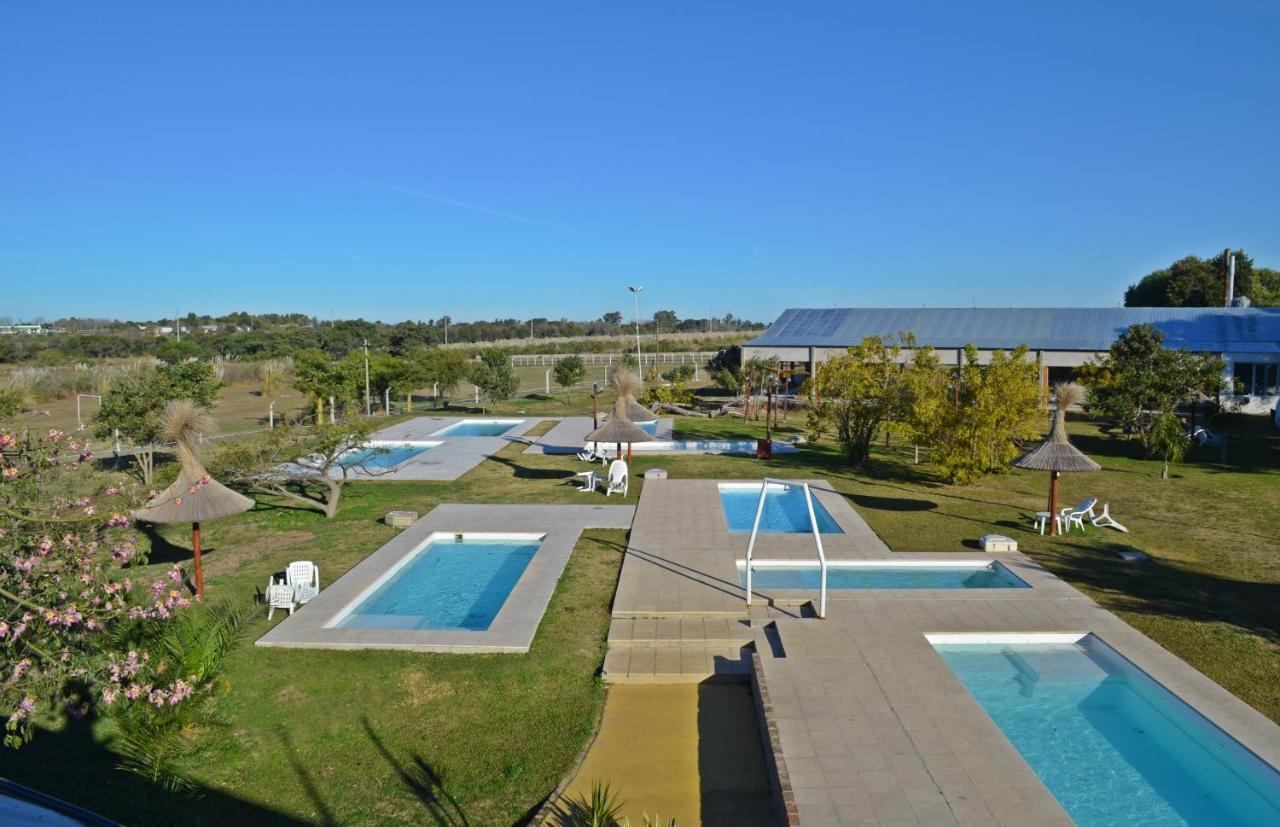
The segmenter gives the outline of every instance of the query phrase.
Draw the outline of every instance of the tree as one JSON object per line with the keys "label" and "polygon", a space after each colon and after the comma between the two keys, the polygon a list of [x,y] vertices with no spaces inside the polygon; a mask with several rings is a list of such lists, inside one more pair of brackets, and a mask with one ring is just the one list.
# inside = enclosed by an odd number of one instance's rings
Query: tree
{"label": "tree", "polygon": [[350,377],[341,363],[334,363],[325,352],[317,349],[307,349],[298,352],[294,358],[294,371],[293,384],[296,389],[311,399],[315,407],[317,425],[323,421],[325,400],[332,398],[336,401],[347,399],[354,389]]}
{"label": "tree", "polygon": [[[1152,272],[1126,290],[1124,302],[1126,306],[1191,307],[1221,307],[1228,275],[1228,253],[1224,252],[1208,259],[1188,256],[1173,263],[1170,267]],[[1255,267],[1252,259],[1242,250],[1234,251],[1236,258],[1235,295],[1249,297],[1254,304],[1261,306],[1280,306],[1280,270]]]}
{"label": "tree", "polygon": [[932,459],[952,483],[969,484],[984,474],[1004,472],[1021,450],[1021,442],[1040,436],[1042,405],[1038,365],[1029,359],[1026,346],[1010,351],[993,351],[988,364],[981,366],[977,349],[970,344],[964,348],[964,364],[956,370],[942,368],[930,349],[917,352],[907,384],[908,411],[906,419],[918,441],[933,447]]}
{"label": "tree", "polygon": [[166,365],[128,372],[116,378],[101,399],[101,404],[94,417],[94,435],[104,438],[112,437],[116,430],[134,445],[136,466],[145,484],[151,484],[154,467],[154,454],[158,440],[163,410],[171,400],[188,399],[203,407],[213,407],[220,385],[211,364],[201,362],[183,362],[175,365]]}
{"label": "tree", "polygon": [[483,398],[494,404],[512,397],[518,389],[518,381],[506,351],[497,348],[484,351],[480,355],[479,361],[473,364],[471,370],[471,380],[480,391]]}
{"label": "tree", "polygon": [[617,311],[610,311],[603,314],[602,319],[603,322],[615,328],[621,325],[623,318],[622,313]]}
{"label": "tree", "polygon": [[438,388],[444,402],[444,408],[448,407],[449,397],[470,374],[470,366],[466,358],[459,352],[455,350],[438,349],[433,351],[429,361],[428,372],[431,380]]}
{"label": "tree", "polygon": [[201,359],[206,358],[208,354],[204,347],[192,339],[180,339],[169,337],[161,340],[152,351],[155,357],[170,364],[176,364],[193,359]]}
{"label": "tree", "polygon": [[679,319],[676,313],[671,310],[658,310],[653,315],[653,320],[656,332],[660,332],[664,330],[673,331],[678,326]]}
{"label": "tree", "polygon": [[334,423],[322,423],[312,429],[294,424],[279,427],[260,438],[243,440],[228,446],[213,459],[210,470],[228,485],[252,493],[262,493],[284,498],[319,511],[331,520],[336,515],[343,488],[356,468],[365,476],[378,476],[392,469],[376,469],[371,460],[388,449],[363,447],[373,429],[372,422],[356,420]]}
{"label": "tree", "polygon": [[825,403],[838,440],[847,459],[855,465],[860,465],[869,457],[871,440],[883,424],[900,414],[906,396],[902,365],[897,362],[902,348],[897,344],[889,345],[881,337],[867,337],[847,351],[828,360],[818,373],[812,388]]}
{"label": "tree", "polygon": [[401,358],[394,361],[392,371],[388,379],[388,386],[392,394],[405,397],[406,411],[412,411],[412,396],[413,392],[431,383],[430,362],[430,351],[416,349],[407,353]]}
{"label": "tree", "polygon": [[741,385],[744,404],[744,417],[749,417],[752,412],[752,400],[753,396],[765,390],[775,373],[775,363],[762,357],[753,357],[742,363],[741,374],[742,380]]}
{"label": "tree", "polygon": [[556,362],[553,373],[557,384],[568,392],[574,385],[582,381],[586,375],[586,366],[581,356],[575,355],[570,355]]}
{"label": "tree", "polygon": [[675,366],[662,374],[662,378],[670,382],[677,383],[686,383],[691,381],[695,373],[693,365],[683,363]]}
{"label": "tree", "polygon": [[0,682],[0,715],[6,719],[5,744],[16,748],[34,736],[32,720],[38,713],[58,719],[82,718],[101,708],[132,704],[177,705],[205,687],[180,670],[161,671],[158,665],[141,656],[132,642],[185,609],[190,602],[182,588],[183,572],[175,565],[146,588],[137,565],[147,561],[125,515],[142,500],[135,486],[94,476],[91,446],[77,437],[54,430],[41,440],[0,432],[0,663],[5,663],[6,679]]}
{"label": "tree", "polygon": [[1151,449],[1150,431],[1159,414],[1174,412],[1177,406],[1202,396],[1215,395],[1221,388],[1224,363],[1219,356],[1192,353],[1184,349],[1173,350],[1163,346],[1164,334],[1151,325],[1132,325],[1111,347],[1107,355],[1081,367],[1081,382],[1088,387],[1089,396],[1086,408],[1092,415],[1113,418],[1126,429],[1138,434],[1149,453]]}
{"label": "tree", "polygon": [[1162,460],[1161,480],[1167,480],[1169,476],[1169,467],[1171,462],[1181,462],[1191,444],[1179,418],[1172,411],[1161,415],[1155,419],[1149,435],[1149,443],[1151,451],[1156,457]]}

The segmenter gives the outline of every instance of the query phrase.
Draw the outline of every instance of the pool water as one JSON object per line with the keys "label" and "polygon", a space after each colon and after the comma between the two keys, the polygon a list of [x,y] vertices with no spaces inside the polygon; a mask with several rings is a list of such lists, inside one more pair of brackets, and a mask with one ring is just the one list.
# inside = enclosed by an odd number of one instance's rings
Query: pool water
{"label": "pool water", "polygon": [[422,454],[432,446],[419,444],[405,443],[403,444],[378,445],[355,449],[339,458],[336,463],[345,468],[358,467],[381,469],[393,468],[413,457]]}
{"label": "pool water", "polygon": [[[812,533],[803,489],[797,486],[787,488],[771,485],[767,493],[759,527],[760,533]],[[727,484],[719,486],[721,501],[730,532],[750,533],[760,495],[760,485],[746,485]],[[820,533],[838,534],[843,532],[815,495],[813,499],[814,512]]]}
{"label": "pool water", "polygon": [[960,644],[935,642],[935,648],[1074,820],[1081,825],[1280,824],[1280,775],[1095,637],[1088,636],[1075,643]]}
{"label": "pool water", "polygon": [[634,423],[642,430],[652,436],[657,434],[657,430],[658,422],[656,421],[645,421]]}
{"label": "pool water", "polygon": [[540,546],[540,540],[464,539],[460,541],[451,539],[430,541],[372,593],[360,601],[336,626],[340,628],[391,629],[421,629],[483,631],[488,629]]}
{"label": "pool water", "polygon": [[502,435],[523,422],[523,420],[463,420],[436,432],[433,436],[462,437],[490,437]]}
{"label": "pool water", "polygon": [[[830,565],[828,569],[828,589],[983,589],[1028,588],[1027,584],[1001,565],[996,563],[983,566],[917,566],[866,565],[852,566]],[[755,567],[752,582],[753,589],[820,589],[820,570],[815,566]],[[745,587],[745,568],[739,573]]]}

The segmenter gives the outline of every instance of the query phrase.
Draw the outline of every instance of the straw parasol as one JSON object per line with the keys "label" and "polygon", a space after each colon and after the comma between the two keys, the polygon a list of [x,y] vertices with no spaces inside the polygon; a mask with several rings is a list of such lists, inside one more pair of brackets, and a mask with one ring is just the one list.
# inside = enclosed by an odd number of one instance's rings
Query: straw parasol
{"label": "straw parasol", "polygon": [[193,553],[196,594],[203,598],[204,588],[201,553],[200,523],[242,513],[255,505],[253,500],[227,488],[210,477],[197,455],[195,445],[198,434],[212,429],[213,423],[208,411],[187,400],[176,400],[169,403],[163,414],[161,431],[164,438],[174,440],[181,465],[180,473],[173,484],[148,501],[145,506],[132,513],[135,520],[161,524],[191,522],[193,531]]}
{"label": "straw parasol", "polygon": [[631,422],[651,421],[657,418],[653,412],[639,404],[636,400],[636,396],[642,386],[641,380],[633,373],[627,370],[619,370],[613,374],[612,382],[617,396],[624,400],[626,415]]}
{"label": "straw parasol", "polygon": [[634,424],[626,415],[626,399],[620,394],[615,401],[613,414],[608,420],[586,436],[587,441],[593,442],[616,443],[618,459],[622,456],[621,446],[624,442],[628,444],[627,460],[631,459],[631,443],[653,440],[652,436]]}
{"label": "straw parasol", "polygon": [[1049,436],[1037,447],[1014,460],[1013,466],[1034,470],[1043,470],[1051,472],[1049,503],[1051,535],[1057,533],[1056,521],[1058,494],[1058,479],[1061,472],[1083,472],[1100,470],[1100,466],[1072,445],[1066,432],[1065,417],[1068,406],[1080,402],[1084,394],[1079,385],[1063,383],[1054,386],[1057,403],[1053,425]]}

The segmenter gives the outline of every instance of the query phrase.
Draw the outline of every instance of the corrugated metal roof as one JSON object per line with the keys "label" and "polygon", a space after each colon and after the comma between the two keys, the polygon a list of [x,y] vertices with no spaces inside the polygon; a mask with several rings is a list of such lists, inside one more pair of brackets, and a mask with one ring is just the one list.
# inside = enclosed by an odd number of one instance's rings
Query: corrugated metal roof
{"label": "corrugated metal roof", "polygon": [[848,347],[868,336],[895,337],[900,333],[913,332],[918,344],[950,349],[970,343],[981,349],[1010,349],[1023,344],[1034,350],[1105,351],[1130,325],[1150,323],[1164,333],[1166,346],[1199,351],[1249,353],[1280,353],[1280,309],[1264,308],[850,308],[813,309],[787,308],[764,335],[748,343],[751,347]]}

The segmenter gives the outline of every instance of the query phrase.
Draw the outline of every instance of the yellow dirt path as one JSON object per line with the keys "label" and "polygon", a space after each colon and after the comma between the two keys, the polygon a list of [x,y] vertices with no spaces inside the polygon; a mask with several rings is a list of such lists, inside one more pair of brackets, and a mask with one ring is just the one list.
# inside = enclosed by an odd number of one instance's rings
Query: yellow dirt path
{"label": "yellow dirt path", "polygon": [[721,683],[696,685],[616,685],[609,690],[600,732],[565,794],[568,799],[589,798],[593,782],[607,783],[625,804],[623,814],[637,827],[645,813],[665,819],[675,818],[681,827],[701,825],[764,825],[772,822],[767,782],[750,689],[744,684]]}

